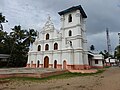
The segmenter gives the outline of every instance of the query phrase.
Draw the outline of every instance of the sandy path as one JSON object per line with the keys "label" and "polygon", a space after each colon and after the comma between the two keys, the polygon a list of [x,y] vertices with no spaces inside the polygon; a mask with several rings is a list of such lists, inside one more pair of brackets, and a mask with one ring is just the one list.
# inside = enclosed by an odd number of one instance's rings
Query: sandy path
{"label": "sandy path", "polygon": [[102,74],[101,75],[103,76],[100,76],[104,78],[100,79],[100,85],[96,86],[98,87],[92,90],[98,89],[96,90],[120,90],[120,68],[118,67],[113,67],[115,68],[110,68],[105,72]]}
{"label": "sandy path", "polygon": [[0,90],[120,90],[120,68],[116,67],[112,67],[112,68],[107,69],[104,73],[93,76],[77,77],[67,79],[51,80],[50,80],[46,82],[38,82],[22,81],[9,81],[8,83],[2,82],[4,83],[0,83]]}

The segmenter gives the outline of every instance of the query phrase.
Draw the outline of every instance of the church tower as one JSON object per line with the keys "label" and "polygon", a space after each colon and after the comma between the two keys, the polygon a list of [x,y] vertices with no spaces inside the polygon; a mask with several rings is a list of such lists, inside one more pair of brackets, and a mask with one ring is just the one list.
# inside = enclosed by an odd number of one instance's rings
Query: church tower
{"label": "church tower", "polygon": [[[61,17],[61,32],[63,37],[62,38],[62,45],[63,47],[61,48],[66,49],[64,48],[74,50],[73,53],[74,51],[73,60],[74,60],[73,63],[70,64],[72,64],[74,69],[76,69],[87,68],[88,64],[87,48],[86,44],[87,44],[86,36],[85,21],[87,17],[87,16],[84,11],[82,7],[81,6],[82,5],[77,6],[74,6],[68,9],[62,11],[58,13]],[[72,60],[71,61],[72,63]]]}

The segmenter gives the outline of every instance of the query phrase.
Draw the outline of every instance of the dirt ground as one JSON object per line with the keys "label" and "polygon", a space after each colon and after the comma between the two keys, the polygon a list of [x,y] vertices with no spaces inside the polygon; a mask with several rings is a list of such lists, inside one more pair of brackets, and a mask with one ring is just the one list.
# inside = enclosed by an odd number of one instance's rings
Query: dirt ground
{"label": "dirt ground", "polygon": [[5,81],[0,81],[0,90],[120,90],[120,68],[118,67],[110,67],[112,68],[108,68],[104,73],[95,75],[96,76],[89,76],[77,77],[66,79],[49,80],[47,81],[41,82],[23,81],[24,80],[16,81],[18,80],[9,81],[9,79]]}

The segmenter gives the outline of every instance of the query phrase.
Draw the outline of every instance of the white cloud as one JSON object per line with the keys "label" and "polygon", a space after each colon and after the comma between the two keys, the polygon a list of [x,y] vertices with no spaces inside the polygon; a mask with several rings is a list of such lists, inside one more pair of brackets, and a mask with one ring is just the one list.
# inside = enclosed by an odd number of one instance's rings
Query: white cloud
{"label": "white cloud", "polygon": [[[33,28],[39,30],[44,24],[46,20],[47,16],[47,14],[50,14],[54,24],[55,24],[55,26],[58,30],[60,27],[60,17],[58,14],[59,11],[66,9],[72,6],[79,5],[81,4],[83,7],[88,16],[87,22],[87,26],[88,40],[90,44],[95,44],[96,48],[100,50],[106,49],[106,38],[104,34],[105,32],[106,27],[108,27],[109,28],[111,32],[113,37],[111,39],[112,48],[114,48],[115,45],[114,45],[117,40],[116,38],[118,38],[116,35],[117,31],[118,33],[120,28],[119,22],[120,24],[120,17],[119,19],[120,11],[120,0],[33,0],[0,0],[0,12],[2,12],[4,16],[5,15],[9,22],[5,24],[4,23],[4,28],[6,31],[10,31],[10,28],[14,27],[16,25],[20,24],[24,29]],[[97,42],[100,41],[99,43]]]}

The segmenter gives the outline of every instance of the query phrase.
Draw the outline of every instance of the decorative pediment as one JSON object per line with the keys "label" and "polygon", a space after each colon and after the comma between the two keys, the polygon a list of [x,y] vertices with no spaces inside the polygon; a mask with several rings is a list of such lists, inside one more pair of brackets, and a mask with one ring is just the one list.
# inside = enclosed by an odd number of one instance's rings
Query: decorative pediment
{"label": "decorative pediment", "polygon": [[54,26],[51,20],[51,18],[52,17],[48,16],[47,21],[45,24],[45,27],[44,25],[43,30],[47,31],[48,30],[54,30]]}

